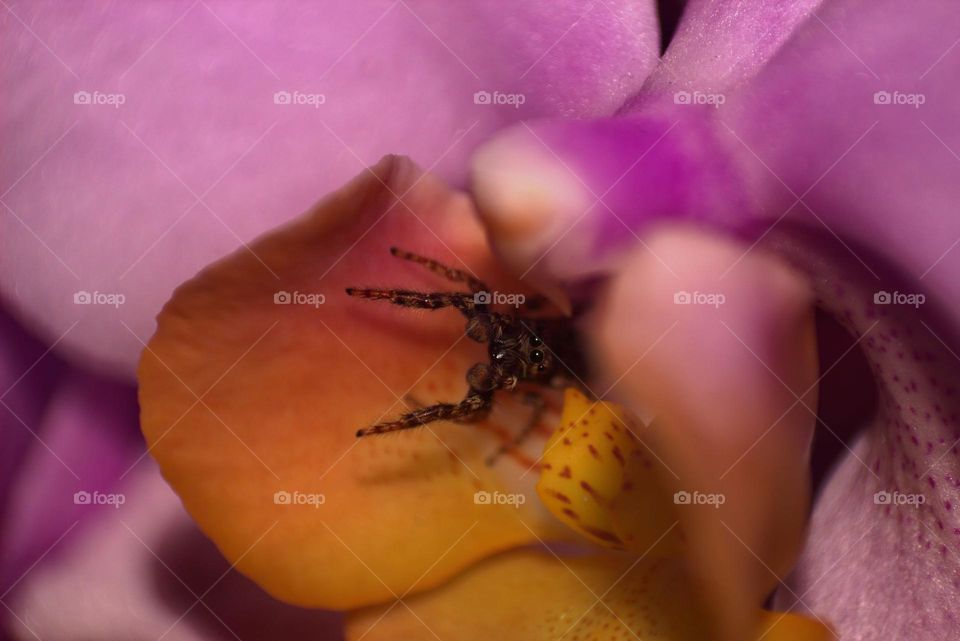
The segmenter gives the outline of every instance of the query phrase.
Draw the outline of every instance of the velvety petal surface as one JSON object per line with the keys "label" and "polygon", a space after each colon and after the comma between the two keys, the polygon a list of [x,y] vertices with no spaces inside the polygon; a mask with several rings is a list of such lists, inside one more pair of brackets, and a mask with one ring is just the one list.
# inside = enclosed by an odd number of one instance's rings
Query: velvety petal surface
{"label": "velvety petal surface", "polygon": [[[63,364],[56,357],[44,358],[46,347],[32,336],[14,319],[0,310],[0,423],[0,510],[4,525],[0,534],[6,541],[12,535],[10,523],[16,523],[11,517],[10,503],[19,474],[24,470],[28,453],[36,447],[42,447],[36,433],[47,403],[64,368]],[[0,573],[0,594],[18,577],[17,567],[22,563],[9,551],[3,555]]]}
{"label": "velvety petal surface", "polygon": [[138,459],[142,451],[142,442],[137,431],[136,393],[131,385],[102,378],[90,373],[65,367],[40,418],[30,426],[32,446],[20,455],[17,478],[11,484],[2,533],[5,570],[11,583],[17,580],[55,544],[71,544],[72,529],[90,524],[90,511],[76,493],[110,493],[120,486],[124,475]]}
{"label": "velvety petal surface", "polygon": [[[544,641],[558,638],[663,641],[702,640],[712,638],[709,626],[701,616],[681,563],[665,558],[638,558],[622,554],[591,554],[564,558],[540,547],[505,553],[481,563],[442,588],[400,602],[359,611],[347,617],[347,638],[352,640],[423,639],[448,638],[466,641],[501,637]],[[834,638],[828,628],[815,621],[795,615],[768,613],[762,617],[761,630],[750,637],[772,641],[828,641]]]}
{"label": "velvety petal surface", "polygon": [[[751,625],[752,611],[791,569],[801,547],[809,497],[809,446],[815,424],[817,362],[810,293],[804,280],[774,257],[756,253],[743,258],[745,246],[687,230],[666,229],[648,236],[649,250],[638,248],[611,286],[606,300],[596,311],[595,350],[609,394],[655,417],[661,462],[666,471],[693,572],[716,621],[719,638],[742,639]],[[721,279],[722,270],[739,261],[737,268]]]}
{"label": "velvety petal surface", "polygon": [[[481,152],[475,170],[479,198],[500,250],[519,271],[541,279],[575,280],[577,270],[557,259],[572,250],[588,257],[589,273],[610,273],[620,255],[647,240],[643,232],[657,218],[689,217],[779,252],[808,274],[820,306],[849,329],[851,348],[865,351],[873,371],[860,381],[864,389],[877,389],[881,404],[863,436],[824,491],[813,518],[810,552],[801,562],[795,584],[781,598],[832,618],[848,638],[949,639],[956,627],[946,603],[959,593],[956,519],[957,431],[953,400],[960,311],[956,274],[960,257],[960,219],[954,214],[960,198],[960,138],[953,122],[960,103],[958,87],[960,14],[954,4],[917,2],[906,12],[898,2],[823,2],[778,49],[762,70],[737,86],[677,104],[669,93],[637,102],[638,109],[615,124],[538,124],[511,132],[488,146],[504,145],[497,155]],[[892,509],[887,519],[878,518],[875,492],[926,496],[928,500],[913,512]],[[482,173],[497,166],[497,158],[531,158],[510,180],[483,182]],[[552,228],[536,225],[541,203],[529,193],[540,195],[566,220]],[[870,328],[884,313],[896,318],[882,336]],[[669,180],[653,181],[653,166],[674,167]],[[825,441],[840,441],[836,426],[819,425]],[[583,161],[604,149],[613,166]],[[890,395],[911,394],[910,403]],[[912,617],[917,607],[932,614]],[[511,135],[519,143],[508,152]],[[589,247],[605,248],[590,257]]]}
{"label": "velvety petal surface", "polygon": [[212,544],[198,531],[152,461],[148,459],[129,474],[119,494],[122,504],[80,505],[74,517],[82,521],[29,572],[5,600],[11,609],[9,632],[14,639],[56,639],[66,641],[156,641],[159,637],[173,641],[228,640],[322,639],[332,641],[341,638],[339,613],[300,609],[277,602],[229,566]]}
{"label": "velvety petal surface", "polygon": [[[437,311],[398,308],[385,302],[347,297],[347,286],[392,286],[430,291],[462,289],[418,265],[391,257],[389,246],[397,245],[483,276],[496,291],[516,291],[517,284],[496,271],[469,200],[403,159],[389,156],[299,219],[213,265],[179,288],[158,318],[158,331],[148,343],[139,371],[142,429],[161,470],[193,517],[236,567],[278,598],[296,604],[337,608],[365,605],[435,585],[488,554],[542,537],[569,532],[532,499],[534,477],[507,456],[490,468],[483,461],[497,449],[499,435],[521,430],[530,411],[517,415],[500,406],[484,424],[440,424],[401,433],[357,440],[356,430],[408,410],[411,402],[460,401],[466,390],[465,374],[471,365],[486,358],[485,347],[464,337],[465,319],[453,308]],[[489,500],[501,494],[512,496],[512,501]]]}
{"label": "velvety petal surface", "polygon": [[624,107],[626,112],[660,94],[674,95],[695,92],[708,93],[726,90],[748,80],[761,71],[767,63],[821,4],[823,0],[788,0],[780,2],[760,2],[748,0],[690,0],[685,6],[679,23],[660,64],[648,78],[642,91]]}
{"label": "velvety petal surface", "polygon": [[[0,78],[16,91],[4,102],[0,232],[3,242],[0,290],[17,311],[53,342],[72,322],[81,321],[57,348],[126,375],[131,374],[141,345],[120,323],[142,336],[153,331],[153,316],[177,284],[192,276],[199,268],[302,210],[385,153],[405,153],[452,181],[461,183],[469,150],[500,127],[520,119],[550,116],[587,117],[611,113],[638,89],[656,60],[659,41],[653,2],[617,0],[584,5],[577,1],[452,3],[383,0],[288,4],[175,1],[128,4],[86,0],[67,4],[53,2],[7,3],[0,17],[3,37]],[[124,295],[123,305],[74,306],[75,293]]]}

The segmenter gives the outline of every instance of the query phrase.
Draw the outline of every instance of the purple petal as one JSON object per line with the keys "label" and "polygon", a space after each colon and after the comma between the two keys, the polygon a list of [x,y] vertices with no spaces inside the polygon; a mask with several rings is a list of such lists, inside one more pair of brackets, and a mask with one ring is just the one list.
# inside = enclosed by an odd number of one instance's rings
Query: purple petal
{"label": "purple petal", "polygon": [[[642,92],[636,97],[637,103],[649,100],[652,95],[683,90],[720,91],[734,86],[750,78],[764,66],[797,29],[824,0],[786,0],[779,2],[762,2],[738,0],[690,0],[684,9],[680,22],[660,65],[649,77]],[[636,103],[628,103],[624,110],[629,111]]]}
{"label": "purple petal", "polygon": [[[742,84],[717,91],[708,86],[674,96],[655,86],[621,122],[545,123],[514,129],[480,153],[475,171],[478,195],[502,253],[518,268],[544,279],[568,281],[616,269],[618,257],[641,241],[655,221],[681,218],[758,240],[757,250],[774,249],[810,274],[821,306],[850,332],[872,369],[858,384],[878,387],[878,405],[868,427],[824,489],[813,515],[809,547],[780,603],[810,610],[837,624],[843,638],[954,639],[957,633],[952,606],[960,595],[960,405],[955,381],[960,380],[960,217],[960,130],[954,124],[960,105],[959,7],[945,2],[914,2],[906,12],[898,2],[828,2],[802,24],[762,69]],[[926,499],[922,505],[875,502],[876,492]],[[821,426],[821,438],[832,442],[834,426]],[[544,210],[559,212],[559,221],[537,217]],[[513,170],[512,180],[498,179],[497,171]],[[695,58],[686,72],[697,79]]]}
{"label": "purple petal", "polygon": [[[655,62],[659,43],[653,2],[530,2],[438,3],[419,1],[274,5],[184,1],[130,5],[105,2],[15,5],[4,11],[3,77],[18,90],[7,103],[2,133],[7,145],[1,164],[6,211],[0,222],[9,267],[0,272],[0,291],[51,340],[80,318],[60,347],[129,376],[142,346],[136,337],[151,334],[154,315],[174,287],[211,261],[297,213],[385,153],[403,153],[455,183],[463,182],[466,155],[495,129],[520,119],[545,116],[586,117],[612,113],[642,82]],[[73,306],[76,292],[125,295],[123,305]]]}
{"label": "purple petal", "polygon": [[7,602],[15,616],[11,629],[21,637],[80,641],[86,639],[117,640],[166,638],[180,640],[237,639],[339,639],[340,616],[329,612],[305,610],[279,603],[227,565],[217,550],[196,528],[151,461],[146,461],[128,477],[130,482],[123,489],[123,505],[81,506],[93,514],[88,528],[71,530],[60,544],[24,578]]}
{"label": "purple petal", "polygon": [[[46,348],[0,308],[0,410],[0,433],[2,437],[0,452],[0,512],[4,526],[0,531],[0,537],[7,538],[12,520],[10,502],[18,476],[27,466],[26,460],[29,452],[40,446],[36,433],[47,404],[65,367],[59,359],[51,355],[44,356]],[[0,593],[4,592],[12,579],[12,555],[4,544],[4,553],[0,561]]]}
{"label": "purple petal", "polygon": [[88,506],[75,503],[75,492],[113,492],[125,471],[133,465],[142,451],[142,440],[137,431],[138,410],[133,386],[102,379],[85,372],[71,370],[66,372],[54,391],[41,419],[31,427],[36,436],[23,456],[19,473],[13,482],[4,525],[5,576],[14,581],[31,565],[66,531],[77,524],[86,525],[91,512]]}

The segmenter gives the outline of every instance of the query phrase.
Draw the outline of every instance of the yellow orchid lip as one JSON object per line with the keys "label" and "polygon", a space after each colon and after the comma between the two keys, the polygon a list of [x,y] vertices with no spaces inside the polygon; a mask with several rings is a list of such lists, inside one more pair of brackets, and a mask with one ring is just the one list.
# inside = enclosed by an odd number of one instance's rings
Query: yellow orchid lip
{"label": "yellow orchid lip", "polygon": [[[649,429],[616,404],[600,401],[592,401],[579,390],[568,388],[565,393],[563,412],[558,427],[545,446],[537,492],[546,506],[557,518],[593,542],[606,547],[643,551],[653,545],[658,545],[660,551],[679,544],[682,534],[676,527],[678,522],[670,506],[657,498],[662,495],[656,469],[660,464],[643,442],[643,435],[649,437]],[[632,510],[640,506],[644,518],[634,519],[620,512]]]}
{"label": "yellow orchid lip", "polygon": [[[563,410],[557,428],[545,445],[536,492],[552,514],[588,541],[603,548],[626,551],[632,554],[612,562],[623,571],[619,579],[637,589],[631,605],[650,599],[639,608],[644,614],[628,629],[635,634],[644,630],[645,638],[678,640],[708,638],[713,634],[709,611],[696,604],[702,597],[683,569],[690,560],[678,512],[695,503],[663,482],[668,470],[648,443],[657,443],[656,429],[634,418],[625,407],[609,401],[592,400],[575,388],[565,390]],[[753,613],[756,638],[783,641],[825,641],[835,638],[831,629],[821,621],[794,614],[762,611],[758,602]],[[661,600],[664,593],[687,604],[678,611]],[[722,502],[701,501],[706,506],[718,507]],[[631,575],[634,567],[644,568],[639,575]],[[694,621],[683,621],[693,615]]]}

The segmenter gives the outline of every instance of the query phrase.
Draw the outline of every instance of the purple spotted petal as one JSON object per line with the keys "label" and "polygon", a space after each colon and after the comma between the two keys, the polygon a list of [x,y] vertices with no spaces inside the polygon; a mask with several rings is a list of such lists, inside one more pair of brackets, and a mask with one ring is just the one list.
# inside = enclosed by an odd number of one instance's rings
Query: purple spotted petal
{"label": "purple spotted petal", "polygon": [[[81,322],[57,348],[131,375],[143,339],[153,331],[153,316],[175,287],[208,263],[294,215],[386,153],[403,153],[455,183],[462,183],[469,151],[498,128],[526,117],[589,117],[612,113],[639,88],[655,62],[659,43],[653,2],[618,0],[585,4],[575,1],[440,3],[417,0],[299,4],[163,1],[131,4],[88,0],[69,3],[13,3],[0,14],[3,34],[0,75],[17,90],[5,100],[1,134],[6,148],[0,163],[5,210],[0,222],[6,265],[0,273],[0,292],[51,341],[76,320]],[[99,294],[104,303],[75,307],[75,293]]]}
{"label": "purple spotted petal", "polygon": [[[774,249],[811,275],[821,307],[847,329],[871,369],[853,384],[877,388],[876,406],[864,430],[821,491],[813,516],[808,548],[778,604],[812,611],[837,624],[843,639],[955,639],[955,604],[960,596],[960,402],[960,280],[960,131],[954,123],[960,108],[960,9],[950,3],[918,2],[905,11],[899,2],[826,2],[785,41],[767,64],[734,86],[699,85],[698,56],[675,60],[671,70],[689,80],[676,92],[654,82],[621,120],[580,123],[550,122],[515,128],[481,151],[475,167],[475,186],[501,252],[515,267],[535,277],[568,281],[616,269],[618,257],[642,241],[643,231],[656,221],[682,219],[737,233],[762,249]],[[820,439],[833,443],[840,426],[820,424]],[[558,212],[555,218],[538,217],[541,210]]]}

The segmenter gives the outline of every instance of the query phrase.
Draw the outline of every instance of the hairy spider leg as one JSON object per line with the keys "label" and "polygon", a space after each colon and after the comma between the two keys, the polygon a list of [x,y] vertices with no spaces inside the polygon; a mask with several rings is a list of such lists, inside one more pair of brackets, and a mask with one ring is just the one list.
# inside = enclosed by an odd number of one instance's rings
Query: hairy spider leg
{"label": "hairy spider leg", "polygon": [[474,293],[486,291],[490,291],[485,283],[463,270],[448,267],[435,260],[395,247],[391,247],[390,252],[394,257],[413,262],[425,267],[431,271],[453,282],[458,282],[465,283]]}
{"label": "hairy spider leg", "polygon": [[360,429],[356,433],[356,437],[361,437],[419,427],[435,421],[450,420],[463,422],[473,420],[477,420],[487,415],[492,405],[493,392],[479,392],[472,389],[461,402],[455,404],[449,403],[440,403],[416,409],[403,415],[396,420],[379,423],[369,427]]}
{"label": "hairy spider leg", "polygon": [[488,457],[485,462],[488,467],[493,465],[499,457],[520,447],[532,433],[540,423],[546,408],[546,402],[543,397],[539,393],[532,391],[526,391],[523,396],[523,402],[532,406],[532,412],[529,421],[519,433],[510,441],[501,445],[499,449]]}
{"label": "hairy spider leg", "polygon": [[434,309],[453,307],[468,315],[480,306],[474,301],[474,294],[461,292],[435,292],[431,293],[400,289],[388,289],[348,287],[345,291],[348,295],[356,297],[377,300],[385,300],[395,305],[415,308]]}

